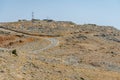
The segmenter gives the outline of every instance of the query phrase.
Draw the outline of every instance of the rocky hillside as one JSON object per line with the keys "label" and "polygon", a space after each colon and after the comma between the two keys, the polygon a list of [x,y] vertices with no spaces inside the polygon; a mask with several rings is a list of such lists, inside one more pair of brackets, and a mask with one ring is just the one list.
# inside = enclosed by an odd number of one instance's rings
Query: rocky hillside
{"label": "rocky hillside", "polygon": [[[0,29],[0,79],[3,80],[120,80],[120,31],[110,26],[99,26],[95,24],[90,24],[78,25],[72,22],[63,21],[43,20],[34,20],[34,22],[28,21],[20,21],[16,22],[2,23]],[[47,35],[60,35],[58,36],[51,37],[45,36],[38,36],[34,35],[34,34]],[[33,35],[28,34],[24,34],[24,32],[33,34]],[[19,32],[16,31],[21,31]]]}

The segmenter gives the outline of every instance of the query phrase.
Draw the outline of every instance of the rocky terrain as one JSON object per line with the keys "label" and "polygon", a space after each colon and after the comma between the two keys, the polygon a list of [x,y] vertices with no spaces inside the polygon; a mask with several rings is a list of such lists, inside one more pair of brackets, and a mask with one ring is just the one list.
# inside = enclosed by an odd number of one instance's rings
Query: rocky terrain
{"label": "rocky terrain", "polygon": [[78,25],[72,22],[66,21],[43,20],[34,20],[33,22],[29,21],[23,21],[21,20],[17,22],[0,23],[0,80],[120,80],[120,30],[115,29],[114,27],[108,26],[101,26],[94,24],[90,24]]}

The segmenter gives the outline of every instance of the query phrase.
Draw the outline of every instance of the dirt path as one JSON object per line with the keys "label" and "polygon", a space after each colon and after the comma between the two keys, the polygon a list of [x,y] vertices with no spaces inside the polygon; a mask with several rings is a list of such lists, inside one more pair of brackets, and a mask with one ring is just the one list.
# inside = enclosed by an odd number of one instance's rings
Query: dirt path
{"label": "dirt path", "polygon": [[59,40],[58,40],[54,38],[44,38],[49,41],[50,41],[50,43],[47,47],[37,50],[35,50],[31,53],[38,53],[45,50],[49,49],[58,45],[59,44]]}
{"label": "dirt path", "polygon": [[[36,53],[49,49],[58,45],[59,44],[59,40],[58,40],[55,38],[43,38],[47,36],[43,36],[42,35],[43,39],[50,41],[50,44],[47,46],[41,49],[36,50],[28,52],[31,53]],[[13,32],[20,33],[21,33],[27,36],[33,37],[36,38],[42,37],[40,35],[36,35],[22,32],[20,32],[16,30],[17,31],[9,29],[1,27],[0,27],[3,31],[3,29],[6,30]],[[0,49],[1,50],[8,51],[13,49],[1,48]]]}

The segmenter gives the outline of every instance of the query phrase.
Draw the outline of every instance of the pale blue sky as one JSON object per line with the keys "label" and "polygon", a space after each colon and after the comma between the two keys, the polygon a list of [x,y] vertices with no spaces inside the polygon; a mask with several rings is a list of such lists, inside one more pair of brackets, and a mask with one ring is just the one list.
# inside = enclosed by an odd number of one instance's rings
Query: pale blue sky
{"label": "pale blue sky", "polygon": [[49,19],[57,20],[72,21],[79,24],[84,24],[91,23],[101,25],[108,25],[113,26],[119,29],[120,29],[120,0],[0,0],[0,22],[15,21],[17,21],[19,19],[26,19],[30,20],[31,18],[31,16],[32,10],[35,14],[35,18],[40,19],[51,18]]}

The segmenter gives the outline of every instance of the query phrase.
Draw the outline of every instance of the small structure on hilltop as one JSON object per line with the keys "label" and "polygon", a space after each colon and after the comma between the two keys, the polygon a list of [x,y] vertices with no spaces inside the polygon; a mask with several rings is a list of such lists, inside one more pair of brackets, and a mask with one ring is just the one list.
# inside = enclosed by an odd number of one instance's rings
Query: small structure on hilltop
{"label": "small structure on hilltop", "polygon": [[34,20],[34,12],[32,12],[32,20],[31,20],[33,24]]}

